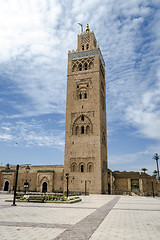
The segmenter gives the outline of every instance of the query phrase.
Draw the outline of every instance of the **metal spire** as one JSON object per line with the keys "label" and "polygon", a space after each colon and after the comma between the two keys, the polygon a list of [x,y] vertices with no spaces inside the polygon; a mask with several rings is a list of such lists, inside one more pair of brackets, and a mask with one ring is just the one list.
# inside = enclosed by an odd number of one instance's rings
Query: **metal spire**
{"label": "metal spire", "polygon": [[81,27],[81,34],[83,31],[83,24],[79,23],[78,23]]}

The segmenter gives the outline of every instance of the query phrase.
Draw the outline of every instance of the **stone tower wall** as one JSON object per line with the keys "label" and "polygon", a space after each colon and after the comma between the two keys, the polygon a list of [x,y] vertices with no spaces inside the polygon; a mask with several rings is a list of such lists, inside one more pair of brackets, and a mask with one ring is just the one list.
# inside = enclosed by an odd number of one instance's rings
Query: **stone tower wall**
{"label": "stone tower wall", "polygon": [[104,62],[99,48],[97,45],[94,33],[86,30],[85,32],[78,36],[78,48],[76,52],[69,52],[68,59],[67,93],[66,114],[66,127],[64,171],[69,174],[70,191],[78,191],[82,192],[87,191],[91,193],[101,193],[107,191],[107,184],[104,183],[107,181],[106,175],[107,171],[107,153],[106,130],[106,115],[105,92],[105,77]]}

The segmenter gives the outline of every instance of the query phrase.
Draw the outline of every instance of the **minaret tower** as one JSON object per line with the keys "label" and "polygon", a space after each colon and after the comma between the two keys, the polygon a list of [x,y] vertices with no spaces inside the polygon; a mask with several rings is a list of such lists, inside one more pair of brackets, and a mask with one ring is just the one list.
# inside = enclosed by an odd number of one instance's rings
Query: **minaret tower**
{"label": "minaret tower", "polygon": [[[93,31],[91,32],[87,23],[87,29],[78,36],[78,47],[76,51],[68,52],[68,64],[67,87],[66,119],[65,146],[65,151],[64,174],[69,174],[68,181],[69,191],[79,192],[100,193],[107,193],[107,147],[106,124],[106,108],[105,63]],[[66,191],[66,181],[64,181],[64,191]]]}

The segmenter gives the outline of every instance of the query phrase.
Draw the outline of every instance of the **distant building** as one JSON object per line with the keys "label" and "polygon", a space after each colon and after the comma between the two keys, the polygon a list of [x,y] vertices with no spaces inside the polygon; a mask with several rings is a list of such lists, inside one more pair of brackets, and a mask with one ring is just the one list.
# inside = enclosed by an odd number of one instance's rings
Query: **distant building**
{"label": "distant building", "polygon": [[124,171],[124,172],[115,171],[111,173],[111,174],[112,194],[125,195],[130,195],[135,194],[143,196],[154,196],[152,195],[160,196],[160,181],[153,177],[145,173],[141,172],[142,173],[136,172],[128,172]]}
{"label": "distant building", "polygon": [[[67,188],[66,176],[68,176],[68,182],[70,193],[123,194],[135,194],[149,196],[154,194],[160,196],[160,182],[146,173],[112,171],[108,169],[107,156],[107,144],[106,121],[106,97],[105,74],[105,63],[99,47],[96,40],[94,33],[90,31],[88,24],[86,30],[78,36],[78,46],[77,50],[68,53],[67,95],[66,110],[65,154],[65,158],[64,165],[21,166],[19,170],[17,190],[30,192],[65,192]],[[8,165],[5,167],[0,166],[0,191],[14,191],[14,186],[16,171],[16,167],[11,167]]]}
{"label": "distant building", "polygon": [[[21,166],[19,167],[18,178],[18,182],[17,189],[18,191],[47,192],[63,192],[63,184],[64,166],[62,165],[43,165],[39,166]],[[16,173],[16,165],[14,168],[13,166],[8,169],[5,167],[0,167],[1,181],[0,190],[5,191],[12,191],[14,190],[14,186]]]}
{"label": "distant building", "polygon": [[[17,191],[22,192],[46,192],[50,193],[55,192],[66,192],[66,188],[65,181],[66,183],[66,178],[64,174],[64,165],[41,165],[39,166],[30,166],[28,170],[28,166],[20,166],[19,170],[18,179]],[[145,173],[133,172],[122,172],[116,171],[112,172],[112,171],[108,169],[108,190],[107,194],[124,195],[132,195],[134,194],[142,196],[160,196],[160,181],[151,176]],[[14,188],[15,179],[16,173],[16,166],[8,168],[0,166],[0,191],[9,192],[13,192]],[[69,191],[72,193],[92,193],[92,189],[89,188],[88,182],[85,182],[81,190],[72,188],[72,181],[74,181],[73,177],[69,173]]]}

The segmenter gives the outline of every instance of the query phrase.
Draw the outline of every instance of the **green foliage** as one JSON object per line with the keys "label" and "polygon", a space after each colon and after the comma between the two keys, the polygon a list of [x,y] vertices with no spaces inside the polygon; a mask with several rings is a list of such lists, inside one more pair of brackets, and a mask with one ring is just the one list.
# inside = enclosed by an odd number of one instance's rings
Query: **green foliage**
{"label": "green foliage", "polygon": [[67,201],[69,201],[77,199],[79,199],[79,197],[68,198],[64,196],[60,197],[54,196],[55,197],[51,196],[53,197],[49,199],[52,201],[64,201],[62,202]]}
{"label": "green foliage", "polygon": [[28,201],[29,197],[21,197],[20,200],[23,200]]}
{"label": "green foliage", "polygon": [[155,153],[155,155],[153,157],[154,160],[158,161],[159,160],[159,156],[158,153]]}
{"label": "green foliage", "polygon": [[139,188],[139,185],[136,183],[135,183],[131,186],[134,188]]}
{"label": "green foliage", "polygon": [[[79,199],[79,197],[76,197],[68,198],[65,196],[59,196],[46,194],[41,195],[43,194],[39,195],[45,197],[45,200],[48,201],[54,201],[52,202],[57,201],[61,201],[66,202],[64,201],[69,201],[77,199]],[[28,201],[29,197],[21,197],[20,200]]]}
{"label": "green foliage", "polygon": [[142,168],[141,171],[143,171],[144,173],[149,169],[143,168]]}
{"label": "green foliage", "polygon": [[154,170],[153,175],[154,177],[158,177],[157,176],[158,171],[156,170]]}

